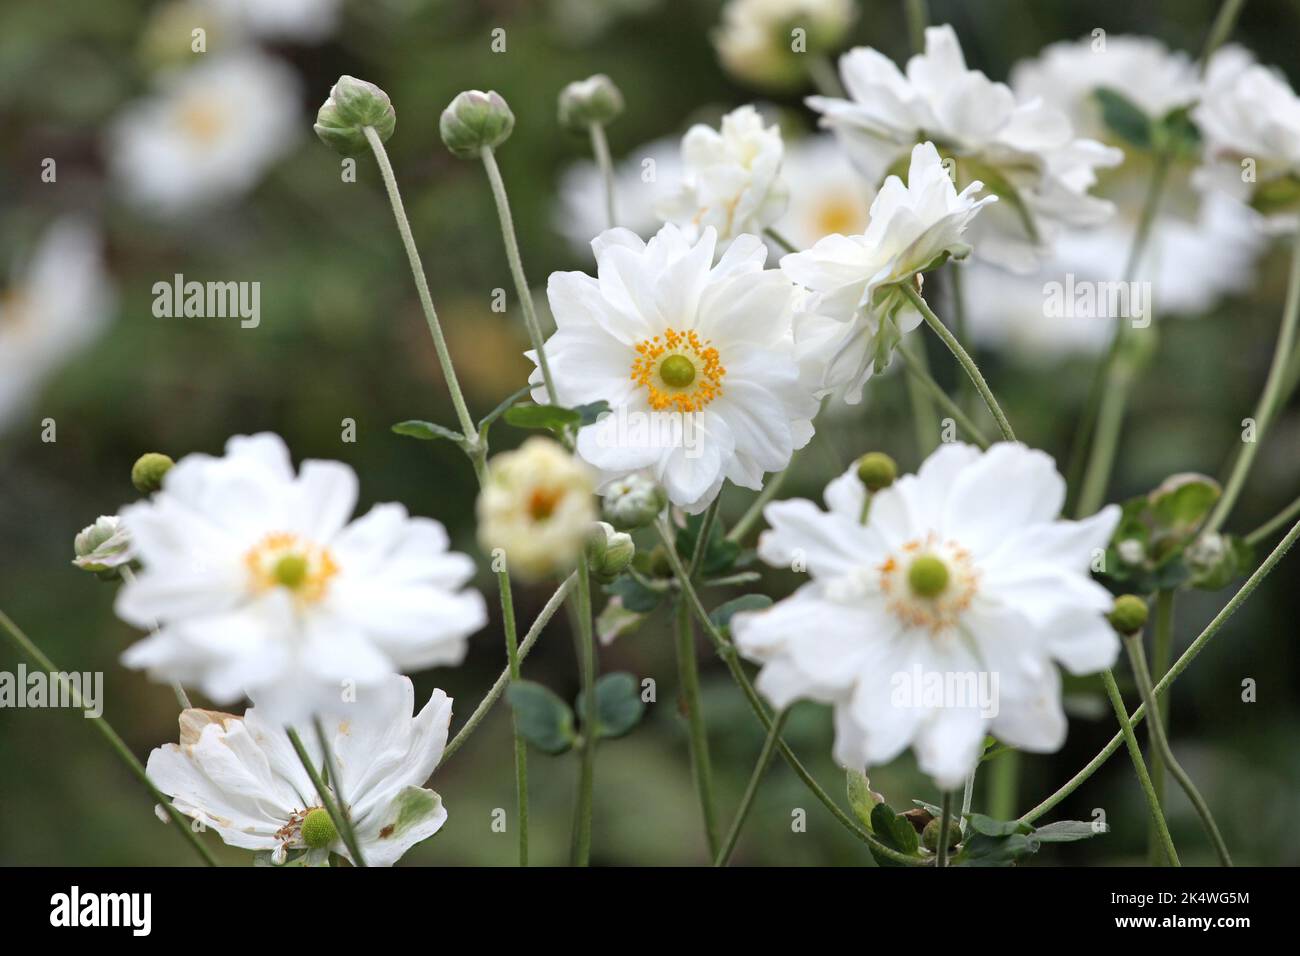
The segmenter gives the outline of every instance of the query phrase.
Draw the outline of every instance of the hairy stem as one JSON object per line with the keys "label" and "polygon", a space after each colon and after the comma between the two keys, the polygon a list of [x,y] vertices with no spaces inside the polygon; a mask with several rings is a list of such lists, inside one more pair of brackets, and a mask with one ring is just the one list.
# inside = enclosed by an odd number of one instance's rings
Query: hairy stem
{"label": "hairy stem", "polygon": [[773,751],[788,717],[789,710],[785,709],[772,722],[733,821],[720,850],[715,853],[714,867],[724,867],[729,860],[751,808],[759,786],[773,755]]}
{"label": "hairy stem", "polygon": [[602,124],[593,122],[589,127],[592,150],[600,170],[604,185],[607,222],[609,228],[617,227],[615,179],[608,141]]}
{"label": "hairy stem", "polygon": [[1103,675],[1103,683],[1121,728],[1121,733],[1130,755],[1139,784],[1146,799],[1151,817],[1152,832],[1156,835],[1156,845],[1171,865],[1181,866],[1161,805],[1161,801],[1155,790],[1124,703],[1112,671],[1107,670]]}
{"label": "hairy stem", "polygon": [[590,852],[595,753],[599,732],[595,685],[596,664],[592,628],[592,610],[589,574],[585,555],[580,558],[577,576],[576,602],[578,653],[585,713],[580,758],[578,790],[576,795],[571,855],[571,866],[589,866]]}
{"label": "hairy stem", "polygon": [[291,727],[286,727],[286,732],[301,763],[316,790],[322,805],[330,817],[336,830],[351,853],[354,865],[362,868],[366,865],[351,827],[310,756],[296,730]]}
{"label": "hairy stem", "polygon": [[694,782],[701,808],[710,859],[719,853],[719,837],[706,723],[702,705],[691,611],[686,601],[682,599],[678,603],[676,614],[676,648],[681,704],[687,718],[689,749]]}

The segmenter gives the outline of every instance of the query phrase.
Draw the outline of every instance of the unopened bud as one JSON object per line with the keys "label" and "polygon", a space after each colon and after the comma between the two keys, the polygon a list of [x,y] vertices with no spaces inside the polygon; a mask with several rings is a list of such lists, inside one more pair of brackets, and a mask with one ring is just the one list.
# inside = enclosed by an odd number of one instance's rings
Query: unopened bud
{"label": "unopened bud", "polygon": [[343,155],[352,156],[365,152],[369,146],[364,130],[367,126],[373,128],[382,143],[390,138],[395,128],[396,116],[388,95],[376,85],[344,74],[331,89],[329,97],[319,110],[314,130],[324,143]]}
{"label": "unopened bud", "polygon": [[667,503],[667,494],[661,486],[645,475],[633,474],[613,484],[604,495],[602,503],[603,516],[618,530],[629,531],[648,525],[656,519]]}
{"label": "unopened bud", "polygon": [[1146,602],[1141,598],[1135,595],[1128,594],[1117,597],[1108,619],[1116,631],[1123,635],[1128,636],[1134,635],[1144,627],[1148,618],[1148,607]]}
{"label": "unopened bud", "polygon": [[617,531],[607,522],[597,522],[588,534],[586,552],[590,571],[598,580],[607,583],[613,580],[629,566],[635,554],[635,547],[630,535]]}
{"label": "unopened bud", "polygon": [[494,148],[505,142],[512,133],[515,121],[514,116],[504,98],[494,91],[485,92],[470,90],[458,94],[443,112],[440,119],[440,132],[443,142],[454,155],[463,159],[479,158],[484,148]]}
{"label": "unopened bud", "polygon": [[859,478],[870,492],[875,492],[891,486],[897,477],[897,466],[894,460],[888,455],[881,452],[869,452],[857,460],[857,473]]}
{"label": "unopened bud", "polygon": [[572,131],[584,131],[593,124],[604,126],[621,114],[624,108],[624,100],[621,92],[608,76],[600,73],[583,80],[572,82],[561,91],[558,102],[558,112],[560,125]]}
{"label": "unopened bud", "polygon": [[132,467],[131,476],[132,483],[139,492],[147,494],[157,491],[162,487],[163,478],[174,465],[174,461],[167,455],[154,452],[141,455]]}
{"label": "unopened bud", "polygon": [[[922,845],[933,852],[937,852],[939,845],[942,824],[940,818],[933,818],[926,825],[922,831],[921,836]],[[957,821],[950,819],[948,823],[948,849],[950,850],[961,842],[962,835],[961,828]]]}
{"label": "unopened bud", "polygon": [[84,570],[100,573],[113,571],[122,565],[129,563],[134,557],[130,536],[117,516],[100,516],[95,523],[85,528],[75,536],[73,565]]}

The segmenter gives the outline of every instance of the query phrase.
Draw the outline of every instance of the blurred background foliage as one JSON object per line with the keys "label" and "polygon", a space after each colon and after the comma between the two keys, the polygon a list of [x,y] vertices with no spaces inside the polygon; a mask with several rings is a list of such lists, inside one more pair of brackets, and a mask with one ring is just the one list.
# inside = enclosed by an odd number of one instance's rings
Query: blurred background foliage
{"label": "blurred background foliage", "polygon": [[[0,261],[12,262],[55,215],[89,211],[100,223],[119,300],[108,332],[61,367],[0,436],[0,605],[65,669],[104,671],[106,711],[138,756],[177,736],[172,691],[116,663],[135,635],[112,614],[113,587],[70,567],[73,534],[133,497],[128,470],[140,452],[218,452],[229,435],[271,429],[285,436],[296,456],[343,459],[361,475],[362,505],[394,499],[446,523],[458,548],[473,553],[473,473],[454,445],[417,443],[389,433],[391,423],[414,416],[451,423],[452,414],[374,163],[363,156],[355,185],[341,182],[339,159],[311,136],[311,119],[335,78],[345,72],[378,82],[395,101],[399,124],[389,146],[470,406],[479,415],[522,384],[528,368],[520,316],[491,311],[491,290],[511,287],[489,191],[480,167],[452,159],[436,136],[439,111],[462,88],[498,89],[510,102],[519,124],[500,154],[531,282],[540,290],[551,270],[590,267],[554,229],[555,182],[587,144],[556,129],[555,96],[567,81],[607,71],[625,92],[628,110],[609,130],[615,155],[757,97],[722,74],[708,39],[720,6],[712,0],[356,0],[345,5],[341,27],[324,43],[271,45],[302,79],[301,138],[248,195],[189,217],[158,221],[128,206],[105,178],[104,129],[121,107],[144,93],[160,60],[176,56],[161,5],[126,0],[6,2],[0,10]],[[1173,744],[1212,804],[1239,863],[1300,864],[1300,837],[1293,821],[1300,783],[1297,561],[1291,557],[1176,685]],[[1220,474],[1263,380],[1276,332],[1286,265],[1275,252],[1263,261],[1255,287],[1200,319],[1168,322],[1132,405],[1110,498],[1140,494],[1177,470]],[[192,864],[188,848],[155,819],[150,801],[78,715],[58,711],[0,710],[0,862],[7,864]],[[608,864],[688,864],[705,860],[666,613],[601,652],[601,667],[656,679],[659,699],[636,732],[598,752],[593,861]],[[1047,43],[1091,32],[1150,34],[1195,55],[1218,5],[1214,0],[1092,3],[930,0],[932,20],[955,25],[971,63],[996,78]],[[492,809],[515,806],[507,713],[502,706],[434,782],[450,810],[449,825],[406,857],[407,864],[510,864],[516,839],[490,831]],[[844,833],[778,759],[767,777],[735,858],[740,864],[871,864],[865,849]],[[781,494],[813,497],[861,451],[887,449],[909,470],[919,463],[904,388],[896,374],[881,380],[858,411],[828,419]],[[990,353],[977,356],[1023,439],[1065,459],[1092,373],[1086,357],[1038,367]],[[1048,849],[1031,865],[1136,863],[1145,857],[1146,815],[1122,752],[1052,816],[1088,820],[1101,807],[1114,830],[1108,837]],[[729,819],[762,741],[758,727],[720,665],[703,647],[706,703],[722,819]],[[230,319],[155,319],[152,284],[181,272],[188,278],[261,281],[262,326],[246,330]],[[1071,685],[1078,712],[1061,753],[1025,759],[1017,806],[1025,810],[1070,777],[1114,732],[1097,682]],[[1300,418],[1293,402],[1265,445],[1233,528],[1248,531],[1297,494]],[[535,861],[563,861],[577,759],[530,755]],[[1234,37],[1299,80],[1297,3],[1250,0]],[[417,675],[418,693],[444,686],[463,720],[504,664],[496,619],[459,669]],[[844,777],[831,763],[829,710],[807,703],[794,712],[787,738],[836,797]],[[526,673],[571,698],[578,688],[568,623],[561,614],[527,662]],[[909,53],[901,2],[866,1],[853,38],[901,60]],[[870,775],[895,807],[936,796],[907,757]],[[1212,859],[1190,807],[1171,786],[1171,828],[1187,863]],[[1178,605],[1176,653],[1194,637],[1228,596],[1196,592]],[[518,588],[520,620],[531,621],[550,589]],[[930,360],[945,384],[958,384],[952,362],[932,347]],[[790,574],[772,574],[765,586],[779,598],[795,586]],[[58,184],[40,182],[41,159],[58,157]],[[747,495],[727,491],[723,516],[737,518]],[[492,28],[507,29],[507,52],[490,52]],[[1258,703],[1241,702],[1241,680],[1258,681]],[[248,863],[248,856],[211,841],[226,863]],[[497,451],[524,436],[498,424]],[[43,418],[57,421],[57,443],[41,442]],[[793,809],[807,809],[807,832],[791,832]],[[356,443],[340,440],[345,418],[356,420]],[[496,591],[483,560],[482,590]],[[799,93],[776,101],[798,111]],[[17,667],[6,647],[0,669]]]}

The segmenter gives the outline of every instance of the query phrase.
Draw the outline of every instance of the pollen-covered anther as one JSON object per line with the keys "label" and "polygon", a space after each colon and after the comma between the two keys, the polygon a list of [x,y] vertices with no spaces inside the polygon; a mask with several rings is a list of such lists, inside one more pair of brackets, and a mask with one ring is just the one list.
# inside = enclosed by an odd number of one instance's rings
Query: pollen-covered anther
{"label": "pollen-covered anther", "polygon": [[907,541],[897,554],[890,555],[879,567],[881,589],[887,600],[887,607],[909,628],[923,628],[937,634],[955,626],[961,613],[968,608],[978,590],[979,574],[968,552],[954,541],[941,541],[932,533],[923,540]]}
{"label": "pollen-covered anther", "polygon": [[329,551],[290,533],[274,533],[268,535],[246,553],[244,561],[250,576],[250,585],[253,591],[258,592],[278,587],[286,589],[301,603],[314,603],[325,595],[330,581],[339,570]]}
{"label": "pollen-covered anther", "polygon": [[650,407],[657,411],[693,412],[701,410],[722,392],[722,380],[726,373],[716,348],[693,331],[679,332],[669,327],[663,334],[644,340],[636,345],[637,356],[632,363],[630,378],[646,388]]}

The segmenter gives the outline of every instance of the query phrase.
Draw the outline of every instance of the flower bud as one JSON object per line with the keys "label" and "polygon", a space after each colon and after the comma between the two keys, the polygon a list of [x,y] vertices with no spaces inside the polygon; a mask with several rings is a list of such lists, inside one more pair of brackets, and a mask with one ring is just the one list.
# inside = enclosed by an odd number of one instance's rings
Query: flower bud
{"label": "flower bud", "polygon": [[1145,626],[1149,614],[1147,603],[1141,598],[1135,595],[1128,594],[1117,597],[1108,619],[1116,631],[1122,635],[1129,636],[1136,634]]}
{"label": "flower bud", "polygon": [[364,152],[370,147],[364,132],[365,127],[373,127],[382,143],[390,138],[395,128],[396,116],[388,95],[376,85],[344,74],[334,85],[328,98],[319,110],[314,130],[323,142],[344,156],[353,156]]}
{"label": "flower bud", "polygon": [[584,131],[593,124],[606,125],[622,113],[624,108],[624,100],[621,92],[608,76],[600,73],[583,80],[570,83],[560,92],[558,103],[558,113],[560,125],[572,131]]}
{"label": "flower bud", "polygon": [[505,100],[495,91],[484,92],[472,90],[459,93],[443,112],[440,119],[440,132],[443,142],[454,155],[463,159],[476,159],[484,148],[495,148],[507,140],[513,131],[514,116]]}
{"label": "flower bud", "polygon": [[333,845],[338,838],[337,830],[328,812],[323,808],[317,807],[308,812],[302,822],[300,831],[303,842],[311,849],[324,849]]}
{"label": "flower bud", "polygon": [[132,467],[131,476],[132,485],[140,492],[146,495],[161,489],[163,479],[166,474],[173,467],[174,461],[168,456],[160,453],[152,452],[140,456]]}
{"label": "flower bud", "polygon": [[602,505],[603,517],[617,529],[627,531],[647,526],[658,517],[667,503],[667,495],[664,489],[651,479],[643,475],[633,474],[614,483],[604,495]]}
{"label": "flower bud", "polygon": [[93,525],[88,526],[76,535],[74,542],[75,557],[72,563],[79,568],[93,572],[107,572],[131,561],[134,556],[130,535],[117,516],[100,516]]}
{"label": "flower bud", "polygon": [[604,584],[612,581],[629,566],[635,554],[635,547],[630,534],[617,531],[608,523],[602,521],[595,524],[587,536],[586,551],[590,573]]}
{"label": "flower bud", "polygon": [[881,452],[869,452],[857,460],[857,473],[859,478],[870,492],[875,492],[891,486],[897,477],[897,467],[895,461],[889,456]]}
{"label": "flower bud", "polygon": [[[937,852],[940,840],[941,820],[937,817],[930,820],[923,829],[921,835],[922,845],[933,852]],[[950,850],[961,842],[962,835],[961,828],[956,820],[950,819],[948,829],[948,849]]]}

